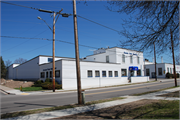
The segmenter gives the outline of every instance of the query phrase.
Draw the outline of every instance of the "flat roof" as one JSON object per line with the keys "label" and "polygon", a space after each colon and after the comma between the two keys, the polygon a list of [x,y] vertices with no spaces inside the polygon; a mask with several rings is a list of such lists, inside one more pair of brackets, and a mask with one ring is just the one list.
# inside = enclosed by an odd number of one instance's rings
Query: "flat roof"
{"label": "flat roof", "polygon": [[[112,64],[119,64],[120,66],[120,63],[109,63],[103,62],[99,62],[95,61],[97,62],[91,61],[81,61],[80,59],[80,62],[86,62],[95,63],[99,63]],[[56,62],[65,60],[66,61],[75,61],[75,59],[73,60],[74,59],[69,60],[71,59],[61,59],[54,62]],[[51,64],[53,62],[41,64],[39,66],[47,64]]]}
{"label": "flat roof", "polygon": [[[124,48],[117,47],[113,47],[111,48],[106,48],[103,50],[114,49],[115,48],[128,50],[139,52],[143,53],[143,52],[135,50],[128,49]],[[89,55],[85,57],[96,55],[103,54],[105,53],[98,53],[97,54]]]}

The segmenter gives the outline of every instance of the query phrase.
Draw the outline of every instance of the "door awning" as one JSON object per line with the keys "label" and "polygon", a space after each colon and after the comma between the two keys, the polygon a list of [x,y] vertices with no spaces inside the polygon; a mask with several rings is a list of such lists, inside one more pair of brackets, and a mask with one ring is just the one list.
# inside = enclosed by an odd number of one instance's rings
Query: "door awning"
{"label": "door awning", "polygon": [[138,70],[138,67],[136,66],[129,66],[129,71]]}

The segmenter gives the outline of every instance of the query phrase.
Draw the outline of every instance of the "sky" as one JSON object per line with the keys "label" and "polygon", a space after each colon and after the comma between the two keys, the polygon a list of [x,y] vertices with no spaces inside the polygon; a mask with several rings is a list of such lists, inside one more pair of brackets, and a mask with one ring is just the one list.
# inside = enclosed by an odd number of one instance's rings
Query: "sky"
{"label": "sky", "polygon": [[[52,39],[53,36],[51,31],[46,24],[47,23],[52,29],[53,22],[53,18],[51,13],[41,12],[37,10],[28,8],[27,7],[49,10],[57,12],[63,8],[62,14],[63,13],[73,14],[73,4],[71,0],[65,1],[29,1],[10,1],[6,0],[6,2],[21,5],[26,7],[24,7],[2,3],[0,3],[1,7],[1,35],[0,39],[1,45],[1,54],[4,61],[10,60],[13,64],[15,60],[19,58],[23,58],[29,60],[39,55],[47,55],[52,56],[52,42],[45,39]],[[124,41],[127,39],[121,35],[117,32],[122,30],[123,19],[127,19],[131,16],[125,14],[121,14],[107,10],[106,8],[109,4],[105,1],[89,1],[85,5],[83,1],[77,1],[77,14],[85,18],[101,24],[113,29],[110,29],[81,18],[82,17],[77,17],[78,33],[80,59],[93,54],[93,50],[100,48],[114,47],[119,45],[119,41]],[[55,28],[55,40],[56,38],[55,47],[55,56],[68,57],[76,58],[75,57],[74,32],[73,16],[65,17],[59,16],[56,23]],[[161,56],[163,56],[163,61],[166,63],[172,63],[172,56],[171,51],[167,51],[166,53],[161,55],[157,55],[157,63],[161,63]],[[154,58],[154,53],[144,52],[144,58],[148,59],[152,62],[153,56]],[[175,50],[175,55],[178,55],[179,50]],[[39,15],[43,20],[36,19]],[[1,37],[4,36],[8,36],[12,38]],[[34,39],[38,37],[40,39]],[[45,19],[46,23],[43,21]]]}

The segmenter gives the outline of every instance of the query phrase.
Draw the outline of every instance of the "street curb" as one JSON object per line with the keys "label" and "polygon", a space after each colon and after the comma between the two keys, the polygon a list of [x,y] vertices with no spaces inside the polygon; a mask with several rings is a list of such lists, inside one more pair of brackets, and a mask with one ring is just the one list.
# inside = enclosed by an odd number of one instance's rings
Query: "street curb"
{"label": "street curb", "polygon": [[9,95],[17,95],[14,93],[10,93],[2,89],[0,89],[1,91]]}

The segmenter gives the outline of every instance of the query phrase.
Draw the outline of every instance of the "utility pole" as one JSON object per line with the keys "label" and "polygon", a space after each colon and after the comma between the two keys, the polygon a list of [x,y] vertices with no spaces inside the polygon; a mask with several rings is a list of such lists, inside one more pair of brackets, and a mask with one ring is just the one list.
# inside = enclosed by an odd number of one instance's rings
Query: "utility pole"
{"label": "utility pole", "polygon": [[77,80],[77,85],[78,99],[78,104],[82,104],[82,100],[81,89],[81,83],[80,68],[79,55],[78,36],[77,27],[77,23],[76,8],[76,0],[73,0],[73,12],[74,16],[73,14],[74,22],[74,32],[75,42],[75,46],[76,60],[76,66]]}
{"label": "utility pole", "polygon": [[174,54],[174,50],[173,37],[172,30],[170,29],[171,36],[171,40],[172,50],[173,64],[174,70],[173,68],[174,72],[174,77],[175,83],[175,87],[177,87],[176,73],[175,63]]}
{"label": "utility pole", "polygon": [[56,16],[54,11],[53,16],[53,92],[55,92],[55,16]]}
{"label": "utility pole", "polygon": [[157,77],[156,66],[156,56],[155,45],[155,41],[154,43],[154,55],[155,67],[155,81],[157,81]]}
{"label": "utility pole", "polygon": [[62,9],[58,12],[51,11],[49,10],[45,10],[39,9],[40,13],[41,12],[53,13],[53,31],[51,28],[45,21],[46,20],[44,20],[39,17],[37,18],[44,21],[52,32],[53,32],[53,66],[52,64],[53,70],[52,72],[53,76],[53,92],[55,92],[55,24],[57,19],[55,20],[56,15],[59,14],[60,14],[60,12],[64,9]]}

